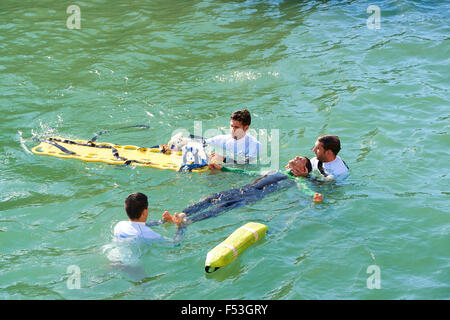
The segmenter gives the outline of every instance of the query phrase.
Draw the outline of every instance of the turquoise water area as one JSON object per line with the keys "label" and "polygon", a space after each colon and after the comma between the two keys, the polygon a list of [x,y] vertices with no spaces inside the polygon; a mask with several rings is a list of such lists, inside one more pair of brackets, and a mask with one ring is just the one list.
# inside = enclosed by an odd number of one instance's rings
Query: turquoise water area
{"label": "turquoise water area", "polygon": [[[103,1],[22,1],[2,0],[0,4],[0,138],[0,299],[450,299],[449,132],[449,4],[445,1],[376,1],[380,11],[379,29],[375,28],[369,1]],[[112,130],[100,137],[99,141],[145,146],[166,143],[176,128],[193,132],[197,120],[205,130],[228,130],[230,112],[245,107],[252,112],[252,127],[261,139],[266,131],[269,148],[278,141],[279,160],[270,163],[281,168],[295,155],[313,156],[312,149],[317,137],[326,133],[338,135],[342,142],[341,156],[351,168],[351,177],[341,184],[310,185],[325,196],[323,203],[315,205],[295,187],[267,195],[265,199],[189,226],[181,244],[140,244],[124,247],[113,242],[112,231],[116,223],[127,218],[122,205],[128,194],[139,191],[150,196],[150,219],[159,219],[163,211],[178,212],[212,193],[249,184],[255,178],[228,172],[193,174],[139,167],[124,167],[30,154],[38,139],[53,136],[87,140],[102,130]],[[270,233],[231,264],[210,275],[203,272],[206,253],[244,223],[251,221],[267,224]],[[66,12],[70,4],[80,7],[80,29],[71,29],[73,11]],[[174,226],[160,226],[153,229],[168,237],[174,236]],[[150,129],[113,129],[140,124],[149,125]],[[76,286],[73,270],[79,270],[79,290]],[[379,289],[372,287],[378,274]]]}

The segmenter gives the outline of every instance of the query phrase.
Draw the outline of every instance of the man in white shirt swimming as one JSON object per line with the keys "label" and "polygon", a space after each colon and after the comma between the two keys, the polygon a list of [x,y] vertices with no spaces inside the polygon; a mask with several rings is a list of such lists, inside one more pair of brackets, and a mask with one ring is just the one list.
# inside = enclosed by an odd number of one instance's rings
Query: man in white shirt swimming
{"label": "man in white shirt swimming", "polygon": [[170,239],[162,236],[145,225],[145,223],[148,217],[148,199],[146,195],[138,192],[129,195],[125,201],[125,210],[129,219],[128,221],[122,221],[117,224],[114,229],[114,237],[117,239],[133,239],[156,240],[172,241]]}
{"label": "man in white shirt swimming", "polygon": [[209,164],[210,169],[220,170],[222,167],[221,163],[235,163],[239,164],[252,163],[256,163],[256,162],[261,146],[257,139],[247,134],[246,133],[251,123],[251,116],[249,110],[240,110],[235,112],[231,115],[230,122],[231,133],[227,135],[221,135],[210,138],[205,141],[207,145],[214,146],[220,150],[211,154]]}
{"label": "man in white shirt swimming", "polygon": [[[338,136],[332,135],[321,135],[317,140],[313,149],[313,151],[317,156],[311,159],[311,163],[313,171],[318,171],[324,177],[328,180],[336,179],[338,177],[342,177],[346,175],[349,171],[348,167],[342,159],[338,156],[341,146]],[[292,173],[296,176],[298,176],[300,172],[294,166],[292,169]],[[298,159],[297,157],[292,160]]]}

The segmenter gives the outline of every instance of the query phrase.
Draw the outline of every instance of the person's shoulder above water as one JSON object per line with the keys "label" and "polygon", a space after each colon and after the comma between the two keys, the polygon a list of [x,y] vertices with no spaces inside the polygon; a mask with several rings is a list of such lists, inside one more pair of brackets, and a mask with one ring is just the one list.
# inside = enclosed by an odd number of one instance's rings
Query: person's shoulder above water
{"label": "person's shoulder above water", "polygon": [[258,150],[261,146],[261,143],[253,136],[249,134],[246,134],[246,138],[247,136],[249,140],[249,143],[254,145],[257,146]]}
{"label": "person's shoulder above water", "polygon": [[348,167],[345,163],[340,156],[336,156],[336,158],[334,161],[327,163],[323,164],[328,168],[329,167],[331,171],[333,171],[335,176],[345,174],[349,172],[349,168]]}
{"label": "person's shoulder above water", "polygon": [[205,139],[206,144],[219,145],[220,145],[224,142],[228,140],[228,138],[233,138],[229,135],[216,135],[218,136],[213,136],[215,137]]}
{"label": "person's shoulder above water", "polygon": [[341,149],[341,145],[339,137],[334,135],[321,135],[317,140],[313,149],[316,156],[311,161],[312,167],[314,171],[319,171],[321,175],[328,179],[333,179],[338,177],[346,175],[349,171],[348,167],[345,163],[338,155],[338,154]]}
{"label": "person's shoulder above water", "polygon": [[336,177],[347,174],[349,172],[349,168],[341,158],[340,156],[336,156],[336,157],[333,161],[327,162],[321,162],[315,157],[311,159],[311,162],[313,170],[316,170],[320,172],[323,176],[328,177],[328,176],[332,177]]}
{"label": "person's shoulder above water", "polygon": [[227,134],[229,135],[218,135],[211,138],[209,138],[205,139],[206,144],[210,144],[222,146],[223,143],[236,143],[234,142],[241,143],[248,143],[251,145],[255,145],[260,146],[260,142],[254,137],[251,135],[247,134],[239,139],[234,139],[231,135]]}
{"label": "person's shoulder above water", "polygon": [[125,238],[136,237],[138,233],[136,229],[132,227],[131,222],[132,221],[120,221],[115,225],[113,233],[114,233],[114,237],[122,239]]}
{"label": "person's shoulder above water", "polygon": [[145,222],[124,221],[120,221],[114,228],[114,236],[118,239],[132,239],[130,238],[153,240],[160,240],[164,238],[145,225]]}

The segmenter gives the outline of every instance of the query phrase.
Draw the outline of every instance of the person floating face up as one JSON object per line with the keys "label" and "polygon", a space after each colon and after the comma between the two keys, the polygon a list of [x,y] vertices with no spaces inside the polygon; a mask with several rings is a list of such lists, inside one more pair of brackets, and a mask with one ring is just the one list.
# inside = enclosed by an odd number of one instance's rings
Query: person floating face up
{"label": "person floating face up", "polygon": [[298,156],[293,159],[289,161],[288,165],[286,165],[285,169],[291,169],[290,171],[294,176],[299,177],[306,177],[308,176],[310,171],[312,171],[312,166],[310,160],[306,157],[300,157]]}
{"label": "person floating face up", "polygon": [[233,163],[237,164],[254,163],[256,162],[261,145],[255,138],[247,134],[247,130],[249,129],[251,122],[251,116],[249,111],[244,109],[233,112],[230,118],[230,134],[226,135],[219,135],[212,138],[206,139],[206,144],[219,149],[219,151],[212,153],[209,158],[209,167],[213,170],[220,170],[223,163]]}
{"label": "person floating face up", "polygon": [[[337,155],[341,148],[340,140],[337,136],[331,135],[322,135],[317,140],[312,150],[315,154],[317,156],[311,159],[310,164],[313,169],[309,171],[316,171],[328,180],[337,178],[339,176],[345,177],[349,171],[348,167],[342,159]],[[302,157],[296,157],[289,162],[289,165],[292,170],[290,171],[296,176],[303,176],[304,172],[304,160],[301,160]]]}
{"label": "person floating face up", "polygon": [[[281,184],[281,181],[294,177],[307,177],[312,168],[310,161],[307,157],[297,157],[288,162],[285,168],[287,172],[270,172],[258,178],[252,183],[239,188],[222,191],[211,195],[199,202],[184,209],[182,213],[173,216],[166,211],[163,215],[163,222],[176,223],[179,227],[182,224],[186,225],[194,222],[199,221],[215,216],[221,212],[252,203],[261,199],[267,194],[274,192],[292,184]],[[304,185],[304,181],[295,179],[303,193],[312,196],[313,203],[321,203],[324,197],[319,193],[315,193]],[[225,171],[250,173],[252,171],[245,171],[240,169],[223,167]]]}

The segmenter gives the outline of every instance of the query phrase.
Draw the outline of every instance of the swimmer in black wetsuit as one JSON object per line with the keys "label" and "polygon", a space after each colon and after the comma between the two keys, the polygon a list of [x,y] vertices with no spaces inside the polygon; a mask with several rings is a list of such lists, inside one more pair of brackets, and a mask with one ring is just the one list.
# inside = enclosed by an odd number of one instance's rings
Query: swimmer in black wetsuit
{"label": "swimmer in black wetsuit", "polygon": [[[146,224],[149,226],[166,222],[174,223],[178,225],[186,225],[194,222],[199,221],[215,216],[224,211],[243,206],[257,201],[261,199],[267,194],[291,186],[296,185],[295,180],[289,179],[289,174],[277,172],[273,172],[265,175],[259,178],[252,183],[239,188],[224,191],[214,194],[195,204],[186,208],[179,214],[172,215],[167,211],[164,212],[162,220],[151,221]],[[303,160],[308,158],[304,158],[296,161],[301,161],[305,164],[305,168],[303,176],[307,176],[310,170],[311,166],[306,166],[307,162]],[[322,196],[316,193],[314,197],[314,202],[321,202]]]}
{"label": "swimmer in black wetsuit", "polygon": [[179,214],[175,213],[173,216],[167,211],[164,212],[162,220],[150,221],[145,224],[148,226],[153,226],[161,223],[168,222],[176,223],[177,225],[184,224],[188,224],[215,216],[224,211],[243,206],[257,201],[263,198],[266,194],[271,193],[284,187],[290,186],[293,181],[287,181],[283,184],[278,183],[283,180],[288,180],[286,175],[279,173],[271,173],[259,178],[252,183],[242,187],[219,192],[209,196],[203,200],[186,208]]}

